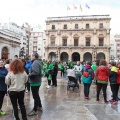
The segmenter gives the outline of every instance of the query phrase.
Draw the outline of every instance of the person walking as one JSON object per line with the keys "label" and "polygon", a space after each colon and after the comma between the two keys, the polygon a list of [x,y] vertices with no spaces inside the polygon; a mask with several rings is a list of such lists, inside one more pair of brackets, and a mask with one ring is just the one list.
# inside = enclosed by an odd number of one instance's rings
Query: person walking
{"label": "person walking", "polygon": [[5,77],[8,73],[7,69],[4,67],[4,62],[1,58],[0,61],[0,115],[5,115],[6,114],[3,110],[2,112],[2,108],[4,97],[7,92],[7,85],[5,83]]}
{"label": "person walking", "polygon": [[118,68],[116,66],[116,62],[111,62],[111,67],[109,81],[110,81],[110,85],[113,97],[110,101],[112,105],[113,104],[117,104],[117,78]]}
{"label": "person walking", "polygon": [[31,116],[36,115],[39,113],[36,111],[40,110],[38,111],[43,111],[41,101],[39,94],[39,89],[41,85],[41,64],[38,58],[39,58],[39,57],[38,53],[33,53],[31,57],[32,63],[31,67],[30,68],[29,75],[28,75],[30,79],[29,78],[29,82],[31,87],[32,94],[34,101],[34,106],[32,110],[28,115]]}
{"label": "person walking", "polygon": [[108,103],[107,98],[106,92],[107,88],[108,81],[109,75],[109,70],[107,66],[107,62],[103,59],[101,60],[100,61],[99,67],[98,67],[96,72],[97,80],[97,102],[100,102],[99,96],[101,89],[103,89],[104,103],[107,104]]}
{"label": "person walking", "polygon": [[57,80],[58,68],[57,62],[54,62],[54,65],[52,77],[52,86],[58,87],[57,86]]}
{"label": "person walking", "polygon": [[82,74],[82,81],[84,85],[84,91],[85,99],[89,100],[90,99],[89,96],[90,87],[93,79],[94,79],[94,72],[91,67],[91,63],[88,61],[87,61],[85,66],[83,67]]}
{"label": "person walking", "polygon": [[24,102],[25,86],[26,81],[27,83],[28,77],[25,71],[24,70],[23,64],[21,60],[17,59],[15,59],[10,65],[10,71],[6,77],[5,83],[9,86],[8,91],[12,105],[13,109],[13,113],[14,113],[15,120],[20,120],[18,113],[18,105],[16,104],[19,104],[22,116],[22,118],[23,120],[27,120],[26,110],[25,107]]}

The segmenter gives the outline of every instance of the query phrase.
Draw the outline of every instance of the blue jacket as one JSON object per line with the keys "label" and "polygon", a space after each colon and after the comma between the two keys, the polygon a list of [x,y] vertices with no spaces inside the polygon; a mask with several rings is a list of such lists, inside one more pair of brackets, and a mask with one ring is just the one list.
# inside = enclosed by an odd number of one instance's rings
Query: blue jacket
{"label": "blue jacket", "polygon": [[27,68],[29,70],[32,64],[32,61],[28,61],[25,66],[25,68]]}
{"label": "blue jacket", "polygon": [[5,78],[8,73],[7,69],[4,67],[0,67],[0,91],[7,91],[7,85],[5,83]]}
{"label": "blue jacket", "polygon": [[85,65],[82,71],[82,74],[85,70],[86,72],[86,68],[89,73],[89,76],[87,77],[86,78],[83,74],[82,77],[82,82],[84,83],[91,84],[94,77],[94,72],[91,67],[90,65],[86,65],[86,67]]}

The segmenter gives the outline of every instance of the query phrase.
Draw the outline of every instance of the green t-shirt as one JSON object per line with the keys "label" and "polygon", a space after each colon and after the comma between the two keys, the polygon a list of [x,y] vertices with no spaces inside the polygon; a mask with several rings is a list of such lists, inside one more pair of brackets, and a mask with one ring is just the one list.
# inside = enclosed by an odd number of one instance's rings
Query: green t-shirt
{"label": "green t-shirt", "polygon": [[30,86],[41,86],[41,82],[39,83],[30,83]]}
{"label": "green t-shirt", "polygon": [[97,83],[107,84],[109,82],[103,81],[101,81],[97,80]]}

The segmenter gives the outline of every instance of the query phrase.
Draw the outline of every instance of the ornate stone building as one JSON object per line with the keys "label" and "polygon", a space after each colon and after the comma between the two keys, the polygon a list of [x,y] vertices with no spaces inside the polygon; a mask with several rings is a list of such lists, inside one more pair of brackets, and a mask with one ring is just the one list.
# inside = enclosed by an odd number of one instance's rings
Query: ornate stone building
{"label": "ornate stone building", "polygon": [[88,16],[77,16],[57,17],[51,17],[47,18],[46,23],[46,42],[45,51],[46,59],[56,60],[67,61],[69,60],[74,61],[79,61],[77,60],[84,61],[82,60],[89,61],[93,61],[97,59],[105,59],[108,61],[109,61],[110,55],[110,23],[111,17],[110,19],[109,15],[92,15]]}
{"label": "ornate stone building", "polygon": [[21,37],[15,36],[17,35],[7,30],[0,30],[0,59],[13,59],[14,57],[14,55],[18,55],[19,57],[20,43],[21,45],[20,38]]}

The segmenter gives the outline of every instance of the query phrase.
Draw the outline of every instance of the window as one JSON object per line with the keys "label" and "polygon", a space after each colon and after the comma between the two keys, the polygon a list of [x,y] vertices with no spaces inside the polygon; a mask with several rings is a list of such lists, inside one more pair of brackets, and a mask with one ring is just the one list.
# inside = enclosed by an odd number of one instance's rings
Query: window
{"label": "window", "polygon": [[86,24],[86,29],[89,29],[89,24]]}
{"label": "window", "polygon": [[86,46],[90,46],[90,38],[86,38]]}
{"label": "window", "polygon": [[63,39],[63,46],[67,46],[67,39]]}
{"label": "window", "polygon": [[52,30],[56,29],[55,28],[55,25],[52,25]]}
{"label": "window", "polygon": [[103,23],[100,23],[99,26],[99,28],[103,28]]}
{"label": "window", "polygon": [[78,39],[74,39],[74,46],[78,46]]}
{"label": "window", "polygon": [[37,52],[37,47],[33,47],[33,52]]}
{"label": "window", "polygon": [[78,29],[78,24],[75,24],[75,29]]}
{"label": "window", "polygon": [[64,27],[64,29],[67,29],[67,24],[65,24]]}
{"label": "window", "polygon": [[37,42],[35,40],[33,43],[33,46],[37,46]]}
{"label": "window", "polygon": [[52,38],[51,41],[51,45],[54,46],[55,44],[55,39]]}
{"label": "window", "polygon": [[99,46],[103,46],[104,44],[104,38],[99,38]]}
{"label": "window", "polygon": [[34,37],[34,40],[37,40],[38,38],[39,37]]}

